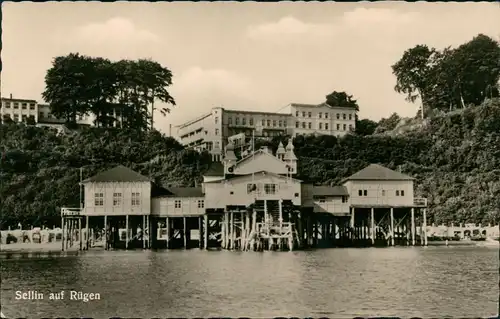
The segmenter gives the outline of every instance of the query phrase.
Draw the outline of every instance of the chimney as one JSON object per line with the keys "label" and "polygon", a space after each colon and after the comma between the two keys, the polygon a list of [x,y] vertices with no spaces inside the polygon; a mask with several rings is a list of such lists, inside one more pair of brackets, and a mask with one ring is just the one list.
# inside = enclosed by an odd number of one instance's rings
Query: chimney
{"label": "chimney", "polygon": [[10,93],[10,94],[10,98],[12,101],[13,97],[12,93]]}

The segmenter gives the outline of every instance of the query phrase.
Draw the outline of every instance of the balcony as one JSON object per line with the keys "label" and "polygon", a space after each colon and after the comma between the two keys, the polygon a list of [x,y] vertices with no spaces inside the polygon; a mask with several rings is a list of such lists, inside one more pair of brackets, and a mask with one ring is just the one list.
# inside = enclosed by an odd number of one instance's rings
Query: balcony
{"label": "balcony", "polygon": [[67,208],[63,207],[62,209],[61,207],[61,216],[64,217],[76,216],[80,216],[83,210],[83,208]]}
{"label": "balcony", "polygon": [[421,207],[427,207],[427,199],[425,198],[421,198],[418,197],[414,198],[414,206]]}

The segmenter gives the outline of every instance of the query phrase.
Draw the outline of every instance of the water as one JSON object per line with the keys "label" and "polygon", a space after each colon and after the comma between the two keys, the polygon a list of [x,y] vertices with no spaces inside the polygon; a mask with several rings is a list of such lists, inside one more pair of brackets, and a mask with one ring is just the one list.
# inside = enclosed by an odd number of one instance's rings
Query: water
{"label": "water", "polygon": [[[85,252],[79,256],[0,257],[1,267],[1,309],[8,317],[68,317],[83,316],[101,318],[113,316],[132,317],[206,317],[215,316],[238,317],[265,317],[282,316],[346,318],[356,316],[374,316],[465,317],[492,316],[498,313],[499,281],[499,254],[497,248],[457,247],[404,247],[406,248],[330,249],[294,252],[242,252],[189,250],[185,251],[153,252],[149,251]],[[47,300],[50,292],[66,291],[66,299],[71,289],[100,294],[101,299],[87,302],[71,300]],[[44,300],[15,300],[15,291],[35,290],[44,294]]]}

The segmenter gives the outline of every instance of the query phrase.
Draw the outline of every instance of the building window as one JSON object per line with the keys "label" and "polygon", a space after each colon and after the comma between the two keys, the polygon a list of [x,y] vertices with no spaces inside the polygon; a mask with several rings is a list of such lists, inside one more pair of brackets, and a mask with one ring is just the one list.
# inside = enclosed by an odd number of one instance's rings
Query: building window
{"label": "building window", "polygon": [[282,127],[282,122],[280,119],[278,122],[278,126],[281,127]]}
{"label": "building window", "polygon": [[367,190],[358,190],[358,195],[361,196],[367,196]]}
{"label": "building window", "polygon": [[339,121],[340,117],[340,114],[338,113],[336,113],[336,117]]}
{"label": "building window", "polygon": [[253,118],[250,118],[249,121],[249,123],[252,127],[254,125]]}
{"label": "building window", "polygon": [[246,125],[246,118],[242,118],[242,125]]}
{"label": "building window", "polygon": [[133,192],[131,197],[131,205],[134,206],[139,206],[140,204],[140,193],[136,192]]}
{"label": "building window", "polygon": [[362,194],[362,190],[358,190],[358,196],[364,196]]}
{"label": "building window", "polygon": [[302,113],[302,117],[306,117],[306,112],[303,111]]}
{"label": "building window", "polygon": [[367,190],[364,190],[363,193],[364,196],[367,196]]}
{"label": "building window", "polygon": [[113,193],[113,206],[120,206],[122,201],[122,194],[120,193]]}
{"label": "building window", "polygon": [[324,128],[322,126],[323,123],[319,123],[319,129],[320,129]]}
{"label": "building window", "polygon": [[231,125],[232,123],[232,117],[229,117],[228,120],[228,124]]}
{"label": "building window", "polygon": [[328,123],[325,123],[325,130],[328,130]]}
{"label": "building window", "polygon": [[400,193],[401,196],[404,196],[404,190],[401,190]]}
{"label": "building window", "polygon": [[319,116],[319,118],[322,118],[322,113],[320,111]]}
{"label": "building window", "polygon": [[5,108],[10,108],[10,102],[5,102]]}
{"label": "building window", "polygon": [[345,132],[346,128],[346,124],[343,124],[343,129]]}
{"label": "building window", "polygon": [[30,110],[34,110],[35,108],[35,103],[30,103]]}
{"label": "building window", "polygon": [[299,128],[300,126],[300,122],[296,122],[296,128]]}
{"label": "building window", "polygon": [[219,135],[219,129],[215,129],[215,135]]}
{"label": "building window", "polygon": [[22,122],[26,122],[27,116],[28,115],[22,115]]}
{"label": "building window", "polygon": [[324,197],[319,197],[319,203],[325,203],[326,202],[326,198]]}
{"label": "building window", "polygon": [[308,112],[308,117],[311,118],[312,114],[311,112]]}
{"label": "building window", "polygon": [[22,109],[27,109],[27,103],[22,103]]}
{"label": "building window", "polygon": [[276,192],[276,184],[265,184],[264,187],[265,193],[268,194],[275,194]]}
{"label": "building window", "polygon": [[346,114],[344,113],[342,114],[343,120],[346,120]]}
{"label": "building window", "polygon": [[353,127],[352,124],[349,124],[349,130],[352,131],[353,131]]}
{"label": "building window", "polygon": [[267,126],[270,127],[271,125],[271,120],[267,120]]}
{"label": "building window", "polygon": [[238,125],[239,125],[239,119],[240,118],[236,117],[235,124]]}
{"label": "building window", "polygon": [[181,208],[181,200],[175,200],[174,204],[175,206],[175,208]]}
{"label": "building window", "polygon": [[215,124],[218,124],[218,117],[215,117]]}
{"label": "building window", "polygon": [[14,102],[13,104],[13,108],[16,109],[20,108],[19,107],[19,103],[18,102]]}
{"label": "building window", "polygon": [[198,200],[198,208],[204,208],[204,200]]}
{"label": "building window", "polygon": [[399,196],[399,190],[396,190],[395,192],[396,196]]}
{"label": "building window", "polygon": [[340,124],[337,124],[336,128],[337,126],[337,130],[340,130]]}
{"label": "building window", "polygon": [[39,115],[40,118],[44,118],[44,112],[40,112]]}
{"label": "building window", "polygon": [[352,114],[349,114],[348,117],[349,120],[352,120]]}
{"label": "building window", "polygon": [[276,120],[273,120],[273,127],[276,127]]}
{"label": "building window", "polygon": [[18,114],[14,114],[14,121],[17,122],[19,121],[19,115]]}
{"label": "building window", "polygon": [[302,122],[302,128],[304,128],[305,130],[306,126],[306,122]]}
{"label": "building window", "polygon": [[382,196],[383,196],[387,195],[385,194],[385,190],[382,190]]}
{"label": "building window", "polygon": [[347,203],[348,201],[347,200],[347,196],[342,196],[342,203]]}
{"label": "building window", "polygon": [[299,117],[299,111],[296,111],[296,117]]}
{"label": "building window", "polygon": [[218,149],[220,148],[220,145],[218,141],[216,142],[215,143],[215,148]]}
{"label": "building window", "polygon": [[35,119],[35,116],[34,115],[30,115],[29,117],[34,123]]}
{"label": "building window", "polygon": [[328,119],[328,113],[325,113],[325,119]]}
{"label": "building window", "polygon": [[94,195],[95,203],[94,201],[96,207],[97,206],[103,206],[104,204],[104,194],[102,193],[95,193]]}
{"label": "building window", "polygon": [[311,129],[312,127],[312,123],[310,122],[308,122],[308,128]]}

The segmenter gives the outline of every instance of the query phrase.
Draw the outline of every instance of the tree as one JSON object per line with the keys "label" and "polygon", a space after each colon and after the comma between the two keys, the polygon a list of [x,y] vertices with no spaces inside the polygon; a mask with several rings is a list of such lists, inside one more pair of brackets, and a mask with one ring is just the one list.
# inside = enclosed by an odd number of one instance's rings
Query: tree
{"label": "tree", "polygon": [[363,120],[358,120],[356,123],[355,133],[361,136],[363,136],[372,135],[377,127],[377,123],[371,120],[367,119],[361,119]]}
{"label": "tree", "polygon": [[421,99],[422,118],[424,118],[425,108],[427,95],[427,91],[430,86],[429,77],[432,70],[435,59],[436,50],[425,45],[418,45],[406,51],[405,51],[401,59],[392,66],[393,74],[397,77],[397,82],[394,88],[396,92],[406,94],[406,100],[413,103],[417,98]]}
{"label": "tree", "polygon": [[342,107],[352,107],[356,109],[356,111],[359,111],[359,105],[358,105],[356,100],[354,100],[352,95],[350,95],[345,92],[341,92],[333,91],[333,92],[327,95],[326,98],[326,103],[331,106]]}
{"label": "tree", "polygon": [[[75,122],[78,115],[84,115],[95,114],[95,124],[103,127],[119,125],[118,126],[145,129],[152,124],[155,100],[175,106],[175,100],[169,93],[167,89],[172,83],[172,72],[155,61],[143,59],[135,61],[127,60],[112,62],[107,59],[96,57],[81,56],[77,53],[72,53],[66,56],[54,58],[52,67],[47,71],[46,80],[46,88],[42,95],[51,106],[51,111],[55,116],[65,118],[67,122]],[[163,107],[159,109],[164,116],[171,110],[167,107]]]}

